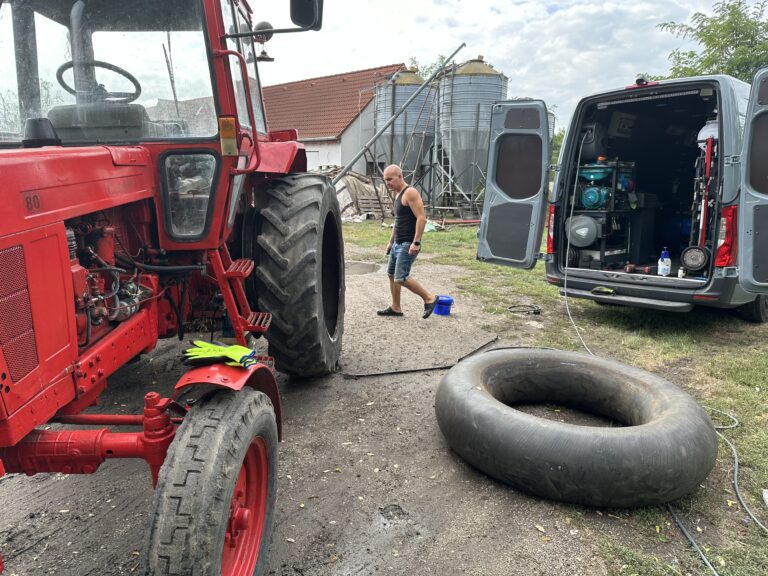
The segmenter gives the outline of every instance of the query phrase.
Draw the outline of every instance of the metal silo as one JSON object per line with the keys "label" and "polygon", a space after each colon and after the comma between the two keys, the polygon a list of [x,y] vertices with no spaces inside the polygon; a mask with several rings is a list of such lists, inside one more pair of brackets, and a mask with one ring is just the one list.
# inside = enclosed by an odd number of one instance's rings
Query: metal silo
{"label": "metal silo", "polygon": [[[375,147],[375,154],[377,161],[384,165],[395,163],[400,165],[405,173],[410,174],[429,164],[429,154],[434,140],[436,115],[433,91],[428,87],[421,91],[377,141]],[[414,69],[407,69],[396,73],[391,80],[376,89],[375,112],[375,131],[383,126],[406,102],[419,88],[425,82]]]}
{"label": "metal silo", "polygon": [[456,200],[473,203],[477,194],[483,187],[487,165],[488,145],[490,129],[491,107],[494,102],[506,99],[508,78],[494,69],[480,56],[446,72],[439,81],[438,97],[439,125],[439,153],[438,164],[442,167],[443,193],[460,194]]}

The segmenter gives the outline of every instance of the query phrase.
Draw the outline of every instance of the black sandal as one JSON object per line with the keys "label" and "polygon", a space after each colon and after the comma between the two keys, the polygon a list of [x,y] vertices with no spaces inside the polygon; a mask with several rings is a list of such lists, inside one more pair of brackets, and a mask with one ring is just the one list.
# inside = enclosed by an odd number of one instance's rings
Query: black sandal
{"label": "black sandal", "polygon": [[404,315],[403,312],[398,312],[392,309],[390,305],[386,308],[381,310],[377,310],[377,315],[382,316],[395,316],[399,317]]}
{"label": "black sandal", "polygon": [[437,304],[437,296],[434,301],[432,303],[428,303],[424,304],[424,312],[422,318],[426,319],[432,314]]}

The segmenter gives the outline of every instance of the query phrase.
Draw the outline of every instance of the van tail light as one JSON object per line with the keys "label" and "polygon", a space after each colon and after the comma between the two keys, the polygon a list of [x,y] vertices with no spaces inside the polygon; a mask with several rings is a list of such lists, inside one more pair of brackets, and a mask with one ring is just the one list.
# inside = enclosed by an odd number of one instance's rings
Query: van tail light
{"label": "van tail light", "polygon": [[720,267],[727,267],[735,265],[737,256],[737,238],[736,234],[737,216],[737,206],[729,206],[722,209],[715,260],[715,266]]}
{"label": "van tail light", "polygon": [[547,254],[554,254],[554,221],[555,209],[554,205],[550,204],[548,209],[547,230]]}

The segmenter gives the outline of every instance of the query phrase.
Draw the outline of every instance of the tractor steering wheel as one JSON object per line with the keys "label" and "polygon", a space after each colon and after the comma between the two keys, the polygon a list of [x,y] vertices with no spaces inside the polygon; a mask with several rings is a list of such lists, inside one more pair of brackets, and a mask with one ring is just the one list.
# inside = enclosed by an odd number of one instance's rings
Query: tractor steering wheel
{"label": "tractor steering wheel", "polygon": [[[132,92],[111,92],[106,90],[102,84],[98,84],[97,88],[87,93],[92,96],[94,101],[106,101],[116,104],[129,103],[134,101],[141,95],[141,87],[137,79],[131,74],[125,70],[115,65],[106,62],[93,60],[94,61],[81,61],[77,64],[103,68],[115,72],[129,80],[136,89]],[[77,95],[77,91],[64,82],[63,76],[64,72],[74,66],[74,62],[70,61],[61,65],[56,72],[56,77],[58,82],[64,90],[73,95]]]}

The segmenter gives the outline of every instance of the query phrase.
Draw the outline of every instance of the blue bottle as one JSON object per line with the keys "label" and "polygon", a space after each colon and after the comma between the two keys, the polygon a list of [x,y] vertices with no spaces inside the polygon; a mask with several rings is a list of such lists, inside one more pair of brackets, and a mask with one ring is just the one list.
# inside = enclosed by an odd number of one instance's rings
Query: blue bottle
{"label": "blue bottle", "polygon": [[671,272],[671,261],[667,247],[664,247],[661,253],[661,255],[658,261],[658,266],[657,270],[659,275],[664,276],[669,276]]}

